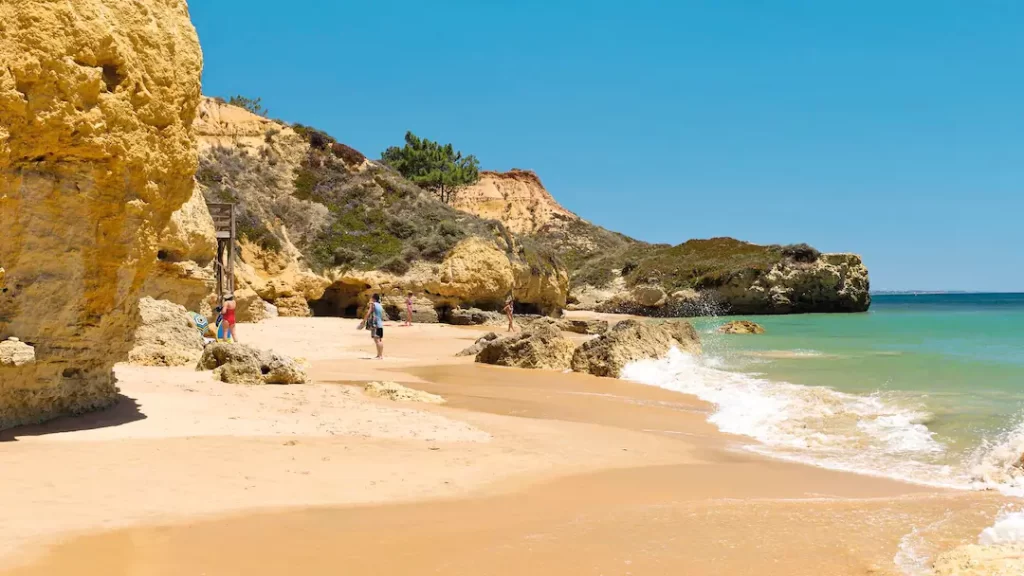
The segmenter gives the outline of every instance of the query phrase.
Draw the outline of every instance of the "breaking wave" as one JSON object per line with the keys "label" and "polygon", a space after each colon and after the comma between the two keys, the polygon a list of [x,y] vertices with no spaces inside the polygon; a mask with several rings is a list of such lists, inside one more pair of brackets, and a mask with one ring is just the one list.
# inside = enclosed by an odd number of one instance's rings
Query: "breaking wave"
{"label": "breaking wave", "polygon": [[919,401],[893,393],[879,392],[869,395],[848,394],[825,387],[776,382],[750,375],[723,371],[721,360],[714,357],[697,357],[672,349],[664,359],[635,362],[625,367],[622,378],[696,396],[716,406],[709,420],[724,432],[750,437],[760,442],[745,447],[759,453],[833,469],[886,477],[928,485],[964,489],[998,489],[1009,494],[1024,495],[1024,424],[988,445],[984,445],[958,462],[927,425],[932,416]]}

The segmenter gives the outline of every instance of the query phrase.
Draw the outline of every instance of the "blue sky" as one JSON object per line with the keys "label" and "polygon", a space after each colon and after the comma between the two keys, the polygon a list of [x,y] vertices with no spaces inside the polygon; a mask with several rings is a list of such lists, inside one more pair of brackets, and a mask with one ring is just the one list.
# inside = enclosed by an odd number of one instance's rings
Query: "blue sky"
{"label": "blue sky", "polygon": [[864,255],[875,289],[1024,290],[1024,194],[1024,2],[987,0],[683,1],[423,1],[191,0],[191,11],[205,51],[204,90],[208,95],[261,97],[273,117],[320,127],[372,157],[401,140],[407,129],[476,155],[486,169],[533,168],[560,202],[593,222],[647,241],[678,243],[694,237],[731,236],[759,243],[807,242],[825,251],[851,251]]}

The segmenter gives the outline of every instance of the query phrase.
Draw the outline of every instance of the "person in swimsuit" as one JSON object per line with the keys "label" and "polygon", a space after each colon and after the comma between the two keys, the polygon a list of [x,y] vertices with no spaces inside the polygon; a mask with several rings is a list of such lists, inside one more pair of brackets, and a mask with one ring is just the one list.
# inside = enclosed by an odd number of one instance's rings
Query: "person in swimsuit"
{"label": "person in swimsuit", "polygon": [[376,359],[383,359],[383,325],[384,311],[380,301],[380,294],[374,294],[364,320],[365,325],[369,328],[376,347],[377,353]]}
{"label": "person in swimsuit", "polygon": [[236,329],[235,325],[236,321],[236,303],[232,294],[229,294],[224,297],[223,322],[225,326],[224,335],[224,339],[232,342],[237,341]]}
{"label": "person in swimsuit", "polygon": [[515,330],[513,316],[514,304],[514,300],[511,294],[507,298],[503,311],[506,315],[508,320],[508,332],[514,332]]}
{"label": "person in swimsuit", "polygon": [[405,302],[407,314],[407,318],[405,326],[412,326],[412,320],[413,314],[412,310],[413,300],[413,294],[410,290],[407,294]]}

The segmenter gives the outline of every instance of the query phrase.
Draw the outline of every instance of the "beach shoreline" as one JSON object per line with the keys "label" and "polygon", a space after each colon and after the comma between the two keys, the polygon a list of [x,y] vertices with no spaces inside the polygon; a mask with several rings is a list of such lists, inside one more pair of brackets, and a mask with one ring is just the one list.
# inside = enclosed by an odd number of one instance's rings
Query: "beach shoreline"
{"label": "beach shoreline", "polygon": [[[435,566],[443,573],[466,573],[500,542],[514,553],[488,574],[555,573],[588,558],[596,573],[657,573],[669,569],[711,574],[742,574],[742,566],[769,562],[758,574],[899,574],[893,560],[908,532],[942,522],[934,544],[956,547],[990,524],[1005,500],[992,493],[950,491],[780,461],[736,449],[741,439],[720,432],[707,421],[712,407],[695,397],[631,382],[580,375],[481,366],[453,355],[472,342],[481,330],[440,325],[388,326],[387,361],[373,362],[369,339],[348,320],[283,318],[241,327],[242,341],[306,359],[316,384],[286,387],[240,387],[214,382],[206,371],[120,366],[116,369],[124,400],[114,411],[4,433],[0,448],[0,467],[7,477],[0,504],[0,575],[62,574],[76,564],[101,573],[130,573],[160,556],[168,573],[209,565],[215,574],[252,562],[247,574],[273,573],[270,568],[305,557],[309,574],[341,561],[380,568],[378,573],[407,573],[411,566]],[[447,405],[402,404],[364,397],[357,384],[388,379],[447,398]],[[348,525],[347,547],[319,558],[293,535],[298,525],[317,542]],[[382,562],[383,540],[401,521],[408,554]],[[168,551],[199,550],[213,538],[226,565],[198,552],[164,558]],[[528,555],[537,533],[557,533],[557,546]],[[669,545],[663,534],[640,526],[660,526],[666,534],[690,534],[689,544]],[[870,522],[879,527],[868,535],[842,532],[852,522]],[[133,556],[104,554],[127,539],[133,543]],[[436,533],[431,527],[439,517],[452,529]],[[266,553],[253,554],[253,542],[267,542]],[[594,552],[587,556],[563,553],[573,547]],[[736,552],[735,562],[719,560],[728,549]],[[614,564],[621,554],[632,556],[629,564]],[[477,545],[453,548],[453,543],[467,540]]]}

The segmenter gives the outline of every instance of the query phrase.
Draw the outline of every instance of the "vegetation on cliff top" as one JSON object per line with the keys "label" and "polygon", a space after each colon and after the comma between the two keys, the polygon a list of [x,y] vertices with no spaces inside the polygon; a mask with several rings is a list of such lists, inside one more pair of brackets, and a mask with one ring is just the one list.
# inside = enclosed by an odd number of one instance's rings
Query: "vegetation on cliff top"
{"label": "vegetation on cliff top", "polygon": [[500,222],[484,220],[449,207],[390,167],[367,161],[361,153],[317,129],[297,124],[291,127],[308,146],[298,166],[292,171],[285,161],[282,146],[297,145],[281,143],[279,133],[267,135],[266,142],[255,152],[235,147],[215,147],[202,153],[197,177],[208,202],[235,202],[238,235],[270,250],[281,250],[285,241],[283,229],[314,270],[321,271],[330,268],[379,269],[398,274],[406,273],[416,261],[440,262],[460,240],[472,235],[494,240],[513,257],[527,262],[533,269],[550,271],[561,264],[545,247],[513,237]]}
{"label": "vegetation on cliff top", "polygon": [[460,188],[475,183],[479,178],[479,163],[473,155],[463,156],[461,151],[456,151],[452,144],[443,144],[419,137],[408,131],[405,136],[405,145],[401,147],[390,147],[382,153],[382,162],[396,170],[404,177],[423,188],[434,193],[441,202],[449,205]]}
{"label": "vegetation on cliff top", "polygon": [[730,238],[715,238],[703,240],[692,240],[676,246],[645,243],[604,229],[579,219],[556,231],[542,231],[536,238],[550,248],[559,249],[560,256],[569,268],[572,286],[604,287],[613,281],[618,270],[628,287],[651,282],[669,291],[690,288],[700,290],[714,288],[728,283],[736,274],[752,272],[757,275],[765,273],[778,263],[786,259],[796,263],[813,263],[821,256],[817,250],[805,244],[785,246],[762,246]]}

